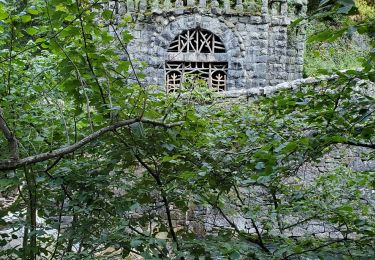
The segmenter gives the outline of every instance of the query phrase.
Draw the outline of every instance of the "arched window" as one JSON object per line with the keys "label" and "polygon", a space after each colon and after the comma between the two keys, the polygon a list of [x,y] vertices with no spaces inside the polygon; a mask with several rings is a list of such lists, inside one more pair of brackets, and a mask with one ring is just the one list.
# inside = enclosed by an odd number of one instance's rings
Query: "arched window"
{"label": "arched window", "polygon": [[188,30],[177,36],[171,43],[168,49],[168,59],[165,66],[166,72],[166,87],[168,92],[175,92],[185,80],[191,75],[196,75],[202,79],[206,80],[208,86],[217,91],[224,91],[226,87],[228,62],[210,62],[207,60],[216,60],[214,55],[219,55],[226,52],[225,47],[219,37],[208,31],[197,27],[196,29]]}

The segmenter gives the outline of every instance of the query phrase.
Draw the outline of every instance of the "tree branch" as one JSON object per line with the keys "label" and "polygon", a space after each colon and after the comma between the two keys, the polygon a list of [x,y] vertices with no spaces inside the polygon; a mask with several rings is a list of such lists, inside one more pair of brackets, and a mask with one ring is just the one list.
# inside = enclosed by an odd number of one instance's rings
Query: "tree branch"
{"label": "tree branch", "polygon": [[258,233],[259,231],[257,227],[255,226],[255,222],[252,223],[255,228],[257,233],[258,239],[256,239],[244,234],[238,227],[235,223],[235,222],[230,220],[229,218],[224,212],[221,207],[216,204],[218,203],[214,203],[207,199],[206,200],[212,207],[217,209],[221,215],[230,226],[231,227],[232,227],[237,234],[241,236],[246,240],[251,243],[258,245],[263,251],[269,254],[270,252],[270,250],[264,245],[263,240],[259,240],[260,233]]}
{"label": "tree branch", "polygon": [[[59,35],[70,26],[74,24],[75,20],[76,22],[82,14],[100,2],[100,0],[96,0],[96,1],[90,4],[90,5],[75,16],[76,17],[59,30],[49,37],[46,37],[46,40],[50,40],[53,39]],[[18,56],[28,51],[37,47],[41,46],[44,42],[40,42],[38,43],[34,43],[34,45],[33,45],[13,54],[13,55],[0,60],[0,64],[5,62]]]}
{"label": "tree branch", "polygon": [[363,143],[356,142],[350,141],[345,141],[347,142],[342,142],[342,144],[350,145],[351,146],[355,146],[367,148],[375,149],[375,144]]}
{"label": "tree branch", "polygon": [[181,125],[183,122],[178,122],[170,124],[166,124],[159,121],[154,120],[145,118],[135,118],[137,119],[132,119],[120,121],[113,124],[109,126],[103,128],[91,134],[74,144],[53,150],[48,152],[35,155],[20,159],[14,160],[6,160],[0,161],[0,170],[9,170],[18,168],[22,166],[28,165],[58,157],[71,153],[88,144],[92,142],[108,132],[114,131],[119,128],[125,127],[135,123],[140,122],[152,125],[166,128],[170,128]]}
{"label": "tree branch", "polygon": [[[84,49],[86,60],[88,64],[90,70],[99,89],[102,100],[105,105],[106,105],[106,100],[104,94],[103,89],[94,70],[92,63],[87,50],[88,49],[88,45],[87,38],[85,33],[83,21],[82,16],[85,13],[83,12],[82,14],[78,16],[80,24],[81,30],[82,39],[84,44]],[[80,13],[80,2],[77,0],[76,0],[77,10],[78,8],[78,13]]]}
{"label": "tree branch", "polygon": [[321,245],[314,248],[308,249],[298,253],[293,253],[284,257],[283,259],[290,259],[295,256],[298,255],[302,255],[308,252],[311,252],[316,251],[320,249],[331,245],[336,243],[340,243],[346,241],[345,239],[341,239],[339,240],[328,242],[326,243]]}
{"label": "tree branch", "polygon": [[8,126],[2,114],[2,110],[0,106],[0,129],[3,133],[8,142],[12,160],[18,160],[19,158],[18,141],[15,136],[11,131]]}
{"label": "tree branch", "polygon": [[162,200],[164,204],[167,217],[168,224],[171,236],[176,245],[177,250],[179,251],[180,247],[178,239],[173,227],[171,209],[170,211],[170,206],[168,198],[160,178],[160,174],[152,170],[152,168],[145,163],[139,155],[135,153],[134,155],[138,161],[142,166],[146,168],[146,169],[151,175],[155,180],[160,190],[161,196],[162,196]]}
{"label": "tree branch", "polygon": [[[260,247],[267,252],[268,248],[265,246],[263,241],[261,232],[260,232],[258,227],[255,222],[253,218],[250,218],[252,225],[254,228],[256,232],[258,238],[259,244]],[[241,197],[239,191],[235,185],[233,186],[237,197],[242,205],[243,206],[245,205],[244,201]],[[219,209],[222,213],[221,213],[223,216],[223,212]]]}

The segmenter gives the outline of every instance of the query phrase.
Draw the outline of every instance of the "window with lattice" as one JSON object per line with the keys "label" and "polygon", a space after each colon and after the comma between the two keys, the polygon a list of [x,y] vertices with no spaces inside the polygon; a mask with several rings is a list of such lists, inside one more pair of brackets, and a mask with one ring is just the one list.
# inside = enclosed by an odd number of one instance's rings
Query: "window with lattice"
{"label": "window with lattice", "polygon": [[[208,87],[212,88],[217,91],[222,91],[226,90],[228,62],[207,62],[207,54],[225,53],[225,47],[219,37],[208,31],[197,27],[196,29],[185,31],[174,39],[171,43],[168,49],[168,53],[176,55],[180,53],[195,53],[195,61],[176,61],[170,60],[165,63],[166,79],[167,92],[174,92],[178,90],[182,83],[193,75],[198,78],[203,79],[206,81]],[[173,55],[168,56],[173,58]]]}

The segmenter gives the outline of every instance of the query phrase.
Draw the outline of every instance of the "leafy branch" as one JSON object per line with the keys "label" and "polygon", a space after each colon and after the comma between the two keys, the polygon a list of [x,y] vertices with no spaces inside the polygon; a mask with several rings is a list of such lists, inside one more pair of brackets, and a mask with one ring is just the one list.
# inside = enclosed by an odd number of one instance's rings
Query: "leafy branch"
{"label": "leafy branch", "polygon": [[[130,119],[122,121],[117,122],[109,126],[102,128],[91,134],[74,144],[64,147],[48,152],[26,157],[27,158],[0,161],[0,170],[9,170],[18,168],[27,165],[33,164],[39,162],[45,161],[53,158],[60,157],[64,155],[69,154],[90,143],[94,141],[106,133],[111,132],[117,129],[131,125],[135,123],[142,123],[149,124],[155,126],[167,128],[171,128],[182,124],[182,122],[178,122],[169,124],[154,120],[145,118],[138,118],[134,119]],[[11,138],[9,143],[14,144],[15,140],[13,138]],[[4,133],[8,134],[11,133],[7,131],[7,128],[3,128],[6,130]],[[2,126],[1,121],[0,120],[0,126]]]}

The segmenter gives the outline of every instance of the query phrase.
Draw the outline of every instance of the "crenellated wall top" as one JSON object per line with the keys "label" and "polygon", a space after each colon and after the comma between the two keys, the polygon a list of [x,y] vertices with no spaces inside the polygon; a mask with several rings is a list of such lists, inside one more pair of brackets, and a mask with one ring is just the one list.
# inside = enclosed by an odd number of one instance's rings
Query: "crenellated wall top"
{"label": "crenellated wall top", "polygon": [[307,7],[307,0],[219,0],[221,1],[215,0],[114,0],[109,2],[109,7],[118,15],[122,15],[127,13],[131,14],[135,14],[141,17],[145,17],[153,15],[159,15],[163,14],[170,15],[178,15],[196,13],[204,14],[223,15],[256,16],[264,15],[277,16],[287,16],[293,18],[305,15]]}

